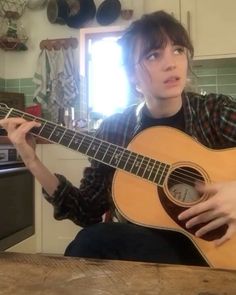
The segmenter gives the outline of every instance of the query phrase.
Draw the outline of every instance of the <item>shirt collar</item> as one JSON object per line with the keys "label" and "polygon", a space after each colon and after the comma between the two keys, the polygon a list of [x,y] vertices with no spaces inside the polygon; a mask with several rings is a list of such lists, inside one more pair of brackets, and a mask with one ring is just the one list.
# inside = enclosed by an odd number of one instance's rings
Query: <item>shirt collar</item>
{"label": "shirt collar", "polygon": [[[191,135],[193,132],[193,115],[195,111],[191,107],[189,94],[184,91],[182,94],[183,109],[184,113],[185,125],[185,132]],[[142,125],[144,114],[145,101],[144,101],[137,105],[136,112],[136,117],[137,125],[136,125],[134,130],[133,135],[136,135],[142,127]]]}

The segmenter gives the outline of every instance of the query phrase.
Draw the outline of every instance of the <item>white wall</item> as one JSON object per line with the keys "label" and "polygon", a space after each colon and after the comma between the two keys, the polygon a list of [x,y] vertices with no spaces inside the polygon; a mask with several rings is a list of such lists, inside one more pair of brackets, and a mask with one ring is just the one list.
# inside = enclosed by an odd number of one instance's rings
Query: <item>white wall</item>
{"label": "white wall", "polygon": [[0,50],[0,78],[4,78],[5,76],[5,52],[2,50]]}
{"label": "white wall", "polygon": [[[4,69],[3,74],[6,79],[15,78],[23,78],[32,77],[34,73],[36,66],[38,56],[40,52],[39,44],[41,40],[46,39],[62,38],[71,37],[79,37],[79,29],[72,29],[65,25],[52,24],[48,21],[46,13],[46,8],[38,10],[32,10],[26,9],[23,15],[20,19],[24,26],[27,32],[29,39],[27,43],[28,49],[27,51],[19,52],[8,52],[4,53],[5,57],[5,65]],[[131,5],[135,6],[134,16],[135,18],[140,16],[142,10],[143,0],[121,0],[122,7],[127,7]],[[111,25],[114,26],[123,26],[128,23],[119,19]],[[94,20],[86,24],[86,27],[95,27],[100,26]],[[97,8],[103,0],[95,0]],[[1,74],[2,69],[0,69],[0,78]],[[2,62],[0,57],[0,66]],[[1,50],[0,55],[3,55]]]}
{"label": "white wall", "polygon": [[28,49],[27,51],[16,52],[14,51],[6,53],[5,62],[6,62],[5,73],[5,78],[15,78],[32,77],[35,69],[38,56],[40,52],[39,44],[41,40],[45,39],[49,39],[69,37],[77,37],[79,31],[68,27],[64,25],[53,25],[49,23],[46,13],[46,9],[35,11],[27,9],[24,14],[20,20],[21,20],[27,32],[29,39],[27,43]]}

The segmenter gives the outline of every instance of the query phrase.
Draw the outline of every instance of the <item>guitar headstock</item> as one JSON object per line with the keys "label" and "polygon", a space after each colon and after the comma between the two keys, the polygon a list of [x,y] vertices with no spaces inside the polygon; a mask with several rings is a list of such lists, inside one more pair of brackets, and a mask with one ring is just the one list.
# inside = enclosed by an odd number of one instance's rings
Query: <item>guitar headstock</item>
{"label": "guitar headstock", "polygon": [[0,103],[0,119],[5,118],[5,117],[8,113],[10,110],[11,109],[7,106],[8,105],[4,103]]}
{"label": "guitar headstock", "polygon": [[4,109],[9,110],[11,109],[6,105],[8,104],[2,103],[0,103],[0,109]]}

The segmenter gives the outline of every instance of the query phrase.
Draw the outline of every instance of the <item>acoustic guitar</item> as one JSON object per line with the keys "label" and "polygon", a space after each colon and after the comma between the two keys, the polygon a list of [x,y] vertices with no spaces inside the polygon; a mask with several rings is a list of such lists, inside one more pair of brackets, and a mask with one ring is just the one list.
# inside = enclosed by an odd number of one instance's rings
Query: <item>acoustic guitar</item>
{"label": "acoustic guitar", "polygon": [[199,193],[195,188],[196,181],[206,183],[235,180],[236,174],[235,149],[213,150],[207,148],[182,132],[170,127],[152,127],[141,132],[130,142],[127,149],[83,133],[74,131],[41,118],[36,117],[15,109],[9,108],[4,104],[0,104],[0,118],[21,117],[29,121],[33,120],[42,124],[39,128],[33,128],[30,132],[34,135],[79,152],[116,169],[113,181],[112,192],[115,205],[120,213],[128,220],[139,225],[166,230],[177,231],[185,235],[191,240],[210,267],[230,269],[236,269],[236,235],[220,246],[216,247],[213,241],[223,236],[227,229],[227,225],[222,226],[198,239],[194,234],[203,224],[187,229],[185,225],[186,221],[179,221],[177,217],[181,212],[198,203],[208,199],[209,195]]}

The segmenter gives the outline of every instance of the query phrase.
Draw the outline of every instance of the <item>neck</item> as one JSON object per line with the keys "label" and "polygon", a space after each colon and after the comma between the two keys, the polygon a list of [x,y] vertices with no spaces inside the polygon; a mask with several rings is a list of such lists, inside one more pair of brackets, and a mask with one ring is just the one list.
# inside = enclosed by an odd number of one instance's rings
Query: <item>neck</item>
{"label": "neck", "polygon": [[158,99],[146,100],[146,104],[149,112],[150,112],[151,117],[156,118],[161,118],[170,117],[174,115],[181,109],[182,105],[182,98],[180,97],[176,97],[178,98],[162,99]]}

